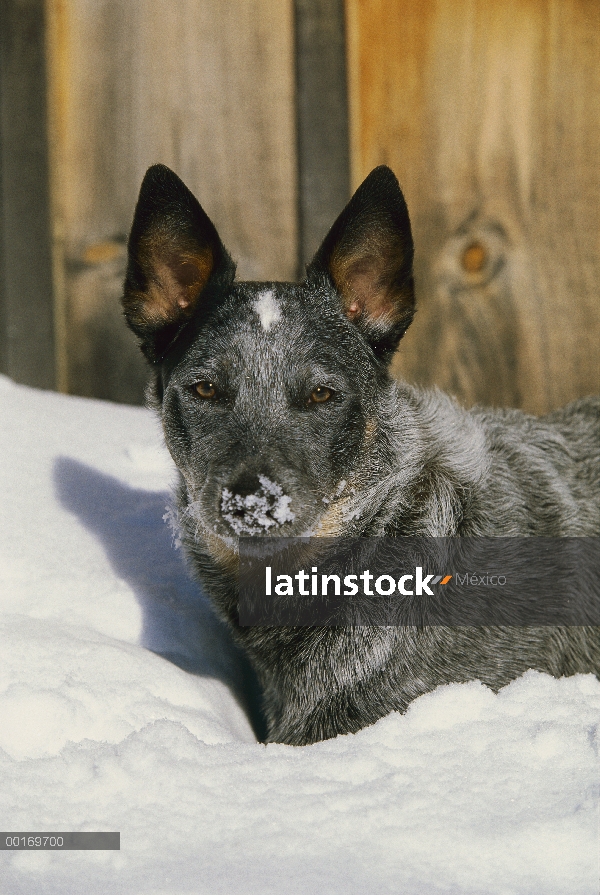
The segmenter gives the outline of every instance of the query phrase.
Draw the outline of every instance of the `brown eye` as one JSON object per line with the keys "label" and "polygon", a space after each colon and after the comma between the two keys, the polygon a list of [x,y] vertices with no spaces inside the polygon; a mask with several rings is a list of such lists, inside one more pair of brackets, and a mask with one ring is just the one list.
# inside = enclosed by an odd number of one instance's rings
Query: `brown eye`
{"label": "brown eye", "polygon": [[201,398],[206,399],[211,399],[215,397],[216,393],[216,388],[213,382],[204,380],[195,384],[194,388],[196,392]]}
{"label": "brown eye", "polygon": [[332,392],[329,388],[322,386],[317,386],[311,393],[309,400],[309,403],[323,403],[329,400],[332,396]]}

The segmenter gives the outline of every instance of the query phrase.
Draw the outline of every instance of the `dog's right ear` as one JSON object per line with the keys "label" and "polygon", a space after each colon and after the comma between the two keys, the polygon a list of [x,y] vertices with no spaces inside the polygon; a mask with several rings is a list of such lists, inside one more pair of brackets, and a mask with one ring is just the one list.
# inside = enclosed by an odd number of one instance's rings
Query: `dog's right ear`
{"label": "dog's right ear", "polygon": [[141,187],[128,244],[128,264],[124,287],[123,306],[127,323],[140,339],[142,351],[153,364],[162,359],[198,310],[209,283],[217,279],[233,281],[235,267],[221,242],[214,226],[193,195],[179,178],[166,166],[158,164],[148,169]]}

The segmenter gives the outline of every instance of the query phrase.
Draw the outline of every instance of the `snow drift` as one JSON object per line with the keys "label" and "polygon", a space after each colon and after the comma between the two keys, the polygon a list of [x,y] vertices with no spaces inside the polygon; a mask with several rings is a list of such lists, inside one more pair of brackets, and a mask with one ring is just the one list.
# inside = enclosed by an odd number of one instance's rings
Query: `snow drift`
{"label": "snow drift", "polygon": [[598,742],[600,683],[591,675],[559,680],[531,671],[496,695],[477,682],[444,687],[415,701],[404,716],[393,714],[359,733],[301,748],[257,743],[256,693],[249,668],[187,573],[163,518],[174,473],[155,421],[149,411],[31,390],[0,378],[2,473],[2,524],[0,578],[0,801],[3,831],[121,831],[120,852],[0,852],[1,893],[144,893],[359,893],[545,895],[596,895],[598,888]]}

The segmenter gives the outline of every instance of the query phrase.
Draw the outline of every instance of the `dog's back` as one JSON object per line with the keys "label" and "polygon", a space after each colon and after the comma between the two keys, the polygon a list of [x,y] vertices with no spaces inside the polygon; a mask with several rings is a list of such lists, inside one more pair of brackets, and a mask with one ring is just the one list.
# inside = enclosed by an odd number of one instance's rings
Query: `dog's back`
{"label": "dog's back", "polygon": [[513,534],[553,537],[580,536],[596,536],[600,534],[600,398],[588,397],[538,419],[515,410],[474,410],[474,414],[484,426],[492,459],[490,475],[483,499],[492,512],[486,534],[494,535]]}

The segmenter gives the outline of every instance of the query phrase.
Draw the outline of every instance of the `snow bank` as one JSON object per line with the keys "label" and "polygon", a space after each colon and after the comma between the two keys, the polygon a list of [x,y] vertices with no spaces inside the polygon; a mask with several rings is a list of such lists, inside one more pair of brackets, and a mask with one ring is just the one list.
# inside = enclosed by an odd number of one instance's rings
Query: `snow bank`
{"label": "snow bank", "polygon": [[444,687],[415,701],[405,716],[392,715],[360,733],[302,748],[257,744],[252,725],[253,687],[248,668],[203,597],[189,580],[163,519],[173,472],[154,420],[147,411],[25,389],[0,378],[3,513],[0,564],[0,802],[3,831],[120,830],[121,852],[0,852],[0,893],[112,893],[176,895],[191,893],[465,893],[596,895],[598,888],[598,723],[600,719],[600,682],[588,675],[558,681],[531,671],[496,696],[478,682]]}

